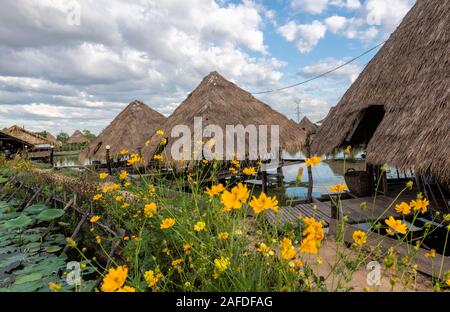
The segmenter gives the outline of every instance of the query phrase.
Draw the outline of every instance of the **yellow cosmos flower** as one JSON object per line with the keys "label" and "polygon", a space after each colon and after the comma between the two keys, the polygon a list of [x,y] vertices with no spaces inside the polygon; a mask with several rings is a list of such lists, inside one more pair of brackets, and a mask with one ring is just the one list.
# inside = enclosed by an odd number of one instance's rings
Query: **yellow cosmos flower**
{"label": "yellow cosmos flower", "polygon": [[411,211],[411,207],[405,202],[403,202],[395,206],[395,211],[404,215],[408,215]]}
{"label": "yellow cosmos flower", "polygon": [[118,190],[120,188],[120,184],[116,183],[115,183],[111,185],[110,188],[112,190]]}
{"label": "yellow cosmos flower", "polygon": [[167,141],[166,137],[165,139],[164,137],[162,140],[161,138],[160,145],[166,145]]}
{"label": "yellow cosmos flower", "polygon": [[131,185],[131,183],[129,182],[125,182],[124,185],[124,187],[127,187]]}
{"label": "yellow cosmos flower", "polygon": [[345,155],[349,155],[350,154],[352,149],[351,146],[347,146],[347,147],[344,151],[344,153]]}
{"label": "yellow cosmos flower", "polygon": [[97,244],[101,244],[102,240],[100,236],[98,235],[95,237],[96,241]]}
{"label": "yellow cosmos flower", "polygon": [[127,150],[123,149],[119,151],[120,155],[122,155],[123,156],[128,154],[130,152]]}
{"label": "yellow cosmos flower", "polygon": [[146,217],[150,218],[154,216],[156,214],[157,210],[157,205],[153,202],[149,204],[146,204],[144,207],[144,213]]}
{"label": "yellow cosmos flower", "polygon": [[129,286],[125,286],[117,290],[117,292],[136,292],[136,289],[133,287]]}
{"label": "yellow cosmos flower", "polygon": [[108,174],[106,173],[100,173],[99,176],[100,179],[103,180],[107,178],[108,176]]}
{"label": "yellow cosmos flower", "polygon": [[422,214],[426,213],[427,211],[427,207],[429,206],[429,202],[426,198],[422,198],[422,194],[420,193],[419,193],[416,200],[412,200],[410,204],[414,211],[418,211],[420,210]]}
{"label": "yellow cosmos flower", "polygon": [[183,246],[183,250],[186,252],[190,250],[192,246],[193,245],[189,243],[185,243]]}
{"label": "yellow cosmos flower", "polygon": [[222,193],[221,197],[221,201],[224,206],[224,211],[227,212],[231,211],[233,209],[239,209],[241,208],[243,203],[247,200],[249,196],[249,192],[248,188],[241,183],[240,183],[232,189],[231,192],[226,190]]}
{"label": "yellow cosmos flower", "polygon": [[385,221],[386,224],[391,228],[397,232],[401,234],[406,234],[407,229],[406,224],[402,223],[402,221],[400,220],[395,220],[391,215],[388,220]]}
{"label": "yellow cosmos flower", "polygon": [[165,218],[164,220],[163,218],[161,225],[160,223],[160,228],[162,229],[166,229],[170,228],[176,223],[175,219],[171,218]]}
{"label": "yellow cosmos flower", "polygon": [[239,161],[234,159],[231,161],[231,164],[237,168],[240,168],[241,165]]}
{"label": "yellow cosmos flower", "polygon": [[162,161],[163,160],[163,156],[159,154],[157,154],[153,156],[153,159],[158,161]]}
{"label": "yellow cosmos flower", "polygon": [[194,230],[197,232],[203,231],[205,228],[206,224],[204,222],[200,221],[196,223],[194,227]]}
{"label": "yellow cosmos flower", "polygon": [[148,287],[152,287],[155,286],[162,277],[162,274],[154,274],[156,273],[152,270],[148,270],[148,271],[144,273],[144,278],[147,283]]}
{"label": "yellow cosmos flower", "polygon": [[386,229],[386,233],[391,236],[394,236],[396,234],[390,229]]}
{"label": "yellow cosmos flower", "polygon": [[150,144],[151,143],[150,140],[147,140],[144,144],[147,148]]}
{"label": "yellow cosmos flower", "polygon": [[222,256],[223,257],[217,258],[214,261],[215,267],[219,272],[223,272],[227,270],[229,266],[230,263],[229,258],[226,258]]}
{"label": "yellow cosmos flower", "polygon": [[217,234],[219,235],[218,236],[219,240],[224,240],[228,239],[229,235],[229,233],[227,232],[221,232]]}
{"label": "yellow cosmos flower", "polygon": [[431,249],[429,252],[425,253],[425,257],[430,258],[435,258],[436,256],[436,251],[435,249]]}
{"label": "yellow cosmos flower", "polygon": [[125,203],[123,204],[122,204],[121,208],[124,209],[130,206],[130,204],[129,203]]}
{"label": "yellow cosmos flower", "polygon": [[365,244],[367,240],[367,236],[365,232],[357,230],[357,231],[354,232],[352,236],[354,242],[357,246],[361,247]]}
{"label": "yellow cosmos flower", "polygon": [[268,246],[264,243],[260,243],[258,249],[257,247],[257,251],[263,254],[267,254],[270,250],[270,247]]}
{"label": "yellow cosmos flower", "polygon": [[287,260],[294,258],[296,256],[296,252],[291,240],[287,238],[283,238],[283,239],[280,244],[281,245],[280,252],[281,258]]}
{"label": "yellow cosmos flower", "polygon": [[112,268],[110,269],[103,279],[103,283],[100,289],[104,292],[114,292],[121,288],[124,284],[127,278],[128,274],[128,268],[125,266],[118,266],[116,269]]}
{"label": "yellow cosmos flower", "polygon": [[320,157],[314,156],[315,157],[307,158],[306,157],[305,161],[307,167],[315,166],[321,162],[321,158]]}
{"label": "yellow cosmos flower", "polygon": [[164,131],[162,130],[158,130],[156,133],[156,134],[161,136],[164,135]]}
{"label": "yellow cosmos flower", "polygon": [[100,216],[96,215],[94,217],[93,215],[90,219],[91,224],[92,223],[96,223],[100,218]]}
{"label": "yellow cosmos flower", "polygon": [[256,198],[254,195],[253,198],[249,204],[253,209],[256,215],[266,210],[271,209],[275,212],[278,212],[278,202],[275,196],[271,197],[267,196],[264,192],[262,192],[259,197],[260,198]]}
{"label": "yellow cosmos flower", "polygon": [[92,199],[95,201],[97,201],[101,199],[103,195],[101,194],[98,194],[94,195]]}
{"label": "yellow cosmos flower", "polygon": [[119,195],[115,197],[115,201],[119,201],[118,202],[122,201],[123,197]]}
{"label": "yellow cosmos flower", "polygon": [[119,179],[121,180],[125,180],[128,176],[128,175],[127,171],[123,170],[121,170],[119,175]]}
{"label": "yellow cosmos flower", "polygon": [[57,283],[51,282],[49,282],[48,285],[49,289],[53,292],[59,292],[61,290],[62,286],[62,285]]}
{"label": "yellow cosmos flower", "polygon": [[309,237],[307,237],[303,239],[301,244],[300,247],[300,251],[304,253],[315,254],[317,254],[318,253],[317,242]]}
{"label": "yellow cosmos flower", "polygon": [[215,196],[223,192],[225,189],[222,183],[217,185],[213,185],[211,188],[207,187],[205,193],[211,197]]}
{"label": "yellow cosmos flower", "polygon": [[347,186],[343,184],[337,184],[333,186],[331,186],[330,185],[329,190],[334,193],[341,193],[347,190],[348,190]]}
{"label": "yellow cosmos flower", "polygon": [[243,174],[251,176],[254,175],[258,174],[257,173],[254,167],[248,167],[244,168],[242,172],[243,172]]}

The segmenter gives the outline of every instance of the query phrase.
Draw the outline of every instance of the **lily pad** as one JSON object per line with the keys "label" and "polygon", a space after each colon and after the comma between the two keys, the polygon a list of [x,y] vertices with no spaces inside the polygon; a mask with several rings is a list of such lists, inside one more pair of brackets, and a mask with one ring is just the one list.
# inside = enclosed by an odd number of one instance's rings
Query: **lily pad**
{"label": "lily pad", "polygon": [[56,219],[60,217],[64,214],[64,211],[61,209],[49,209],[42,211],[36,218],[41,221],[50,221]]}
{"label": "lily pad", "polygon": [[14,228],[18,228],[22,229],[26,227],[32,223],[32,219],[24,214],[22,214],[18,217],[4,222],[4,226],[7,228],[11,229]]}
{"label": "lily pad", "polygon": [[37,204],[30,206],[25,209],[24,211],[25,211],[32,214],[37,214],[42,212],[43,211],[48,209],[48,207],[42,204]]}
{"label": "lily pad", "polygon": [[37,272],[22,276],[16,278],[15,285],[23,284],[40,280],[43,276],[42,273]]}
{"label": "lily pad", "polygon": [[62,249],[62,247],[61,246],[57,246],[53,245],[54,246],[49,246],[45,248],[45,251],[49,253],[54,253]]}

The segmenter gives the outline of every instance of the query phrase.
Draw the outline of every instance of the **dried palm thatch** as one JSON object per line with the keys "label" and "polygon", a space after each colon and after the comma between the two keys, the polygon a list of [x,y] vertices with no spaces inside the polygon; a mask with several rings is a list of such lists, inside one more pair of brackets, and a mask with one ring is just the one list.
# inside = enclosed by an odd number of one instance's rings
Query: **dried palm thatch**
{"label": "dried palm thatch", "polygon": [[82,144],[89,143],[89,139],[85,136],[83,134],[80,130],[76,130],[72,135],[67,142],[69,144]]}
{"label": "dried palm thatch", "polygon": [[306,133],[307,135],[311,135],[315,134],[318,128],[318,126],[310,121],[308,117],[307,119],[306,115],[300,122],[299,125]]}
{"label": "dried palm thatch", "polygon": [[147,140],[149,139],[165,120],[167,117],[152,109],[142,102],[138,101],[133,101],[101,132],[99,136],[92,141],[80,154],[80,161],[84,162],[86,158],[104,159],[106,155],[106,146],[110,145],[110,155],[113,157],[118,155],[122,149],[132,152],[136,152],[138,148],[142,148]]}
{"label": "dried palm thatch", "polygon": [[45,132],[47,133],[46,138],[49,142],[51,142],[52,145],[57,146],[61,146],[62,144],[61,142],[57,140],[57,138],[53,136],[50,132]]}
{"label": "dried palm thatch", "polygon": [[329,113],[324,123],[319,129],[313,144],[313,152],[320,154],[332,153],[334,149],[344,146],[348,141],[348,136],[352,133],[365,110],[376,105],[384,105],[384,116],[367,145],[367,162],[374,164],[388,163],[401,169],[414,168],[419,174],[430,173],[440,180],[450,180],[450,92],[450,1],[434,0],[418,0],[414,6],[397,29],[343,97],[335,109]]}
{"label": "dried palm thatch", "polygon": [[4,132],[8,134],[12,137],[14,137],[23,142],[25,142],[32,147],[36,145],[45,144],[50,144],[48,145],[54,144],[48,140],[48,139],[41,136],[25,129],[16,125],[13,125],[13,126],[3,129],[3,133]]}
{"label": "dried palm thatch", "polygon": [[[280,147],[289,151],[299,151],[302,147],[305,141],[305,132],[300,128],[298,124],[276,111],[266,104],[260,101],[233,83],[228,81],[215,71],[206,76],[194,91],[187,97],[167,120],[161,128],[169,139],[168,144],[164,150],[166,160],[172,162],[171,148],[175,139],[170,138],[173,126],[182,125],[186,126],[191,130],[192,138],[191,150],[193,151],[195,142],[193,138],[194,134],[194,117],[201,117],[203,129],[209,125],[216,125],[220,127],[225,137],[227,125],[235,126],[240,125],[244,126],[253,125],[257,127],[261,125],[267,125],[268,131],[268,139],[267,146],[270,151],[270,131],[271,125],[278,125],[280,136]],[[151,139],[152,144],[149,149],[151,154],[155,149],[161,138],[156,135]],[[246,139],[246,148],[247,154],[254,152],[249,149],[248,139]],[[223,153],[226,154],[226,139],[224,139]],[[245,155],[238,155],[241,157],[247,156]],[[148,152],[144,155],[148,156]]]}

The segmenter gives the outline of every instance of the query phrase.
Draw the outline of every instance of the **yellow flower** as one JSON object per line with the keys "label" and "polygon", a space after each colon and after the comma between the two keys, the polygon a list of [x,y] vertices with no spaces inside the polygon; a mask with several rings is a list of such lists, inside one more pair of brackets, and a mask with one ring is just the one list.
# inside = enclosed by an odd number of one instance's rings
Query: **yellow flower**
{"label": "yellow flower", "polygon": [[183,270],[182,269],[181,264],[185,262],[184,261],[182,258],[178,258],[180,259],[173,260],[171,264],[172,264],[173,267],[179,271]]}
{"label": "yellow flower", "polygon": [[211,197],[212,197],[221,193],[222,193],[225,189],[223,184],[213,185],[211,188],[207,187],[205,193]]}
{"label": "yellow flower", "polygon": [[125,182],[124,185],[126,187],[130,186],[132,184],[129,182]]}
{"label": "yellow flower", "polygon": [[120,188],[120,184],[115,183],[110,186],[111,190],[116,190]]}
{"label": "yellow flower", "polygon": [[119,154],[120,152],[120,155],[124,156],[122,155],[127,155],[129,153],[128,150],[122,149],[124,150],[120,150]]}
{"label": "yellow flower", "polygon": [[230,263],[229,258],[226,258],[222,256],[223,257],[217,258],[214,261],[215,267],[219,272],[223,272],[226,271],[229,266]]}
{"label": "yellow flower", "polygon": [[183,246],[183,250],[186,252],[189,251],[192,246],[193,245],[189,243],[185,243]]}
{"label": "yellow flower", "polygon": [[401,234],[406,234],[407,229],[406,224],[402,223],[402,221],[400,220],[395,220],[391,215],[388,220],[385,221],[386,224],[391,228],[397,232]]}
{"label": "yellow flower", "polygon": [[164,135],[164,131],[162,130],[158,130],[156,133],[156,134],[161,136]]}
{"label": "yellow flower", "polygon": [[152,270],[148,270],[148,271],[144,273],[144,278],[148,285],[148,287],[152,287],[156,285],[159,280],[162,276],[162,274],[154,274],[156,273]]}
{"label": "yellow flower", "polygon": [[93,196],[93,200],[96,201],[102,198],[103,195],[101,194],[97,194]]}
{"label": "yellow flower", "polygon": [[163,138],[162,140],[161,138],[160,145],[165,145],[167,143],[167,139],[166,138]]}
{"label": "yellow flower", "polygon": [[396,205],[395,210],[397,210],[395,211],[404,215],[408,215],[411,211],[411,207],[405,202],[401,202],[403,203]]}
{"label": "yellow flower", "polygon": [[98,234],[95,238],[97,243],[100,244],[101,244],[102,240],[100,236]]}
{"label": "yellow flower", "polygon": [[264,243],[260,243],[258,249],[257,247],[257,251],[263,254],[265,254],[269,252],[270,251],[270,247],[268,246]]}
{"label": "yellow flower", "polygon": [[386,229],[386,233],[391,236],[394,236],[395,234],[392,230],[388,229]]}
{"label": "yellow flower", "polygon": [[129,286],[125,286],[117,290],[117,292],[136,292],[136,289],[133,287]]}
{"label": "yellow flower", "polygon": [[119,202],[120,201],[122,201],[123,197],[119,195],[115,197],[115,200]]}
{"label": "yellow flower", "polygon": [[254,175],[258,174],[257,173],[254,167],[248,167],[243,169],[243,174],[251,176]]}
{"label": "yellow flower", "polygon": [[118,266],[116,269],[112,268],[110,269],[103,279],[103,283],[100,289],[104,292],[114,292],[121,288],[124,284],[127,278],[128,274],[128,268],[125,266]]}
{"label": "yellow flower", "polygon": [[303,235],[306,236],[315,241],[317,241],[317,243],[320,243],[323,239],[325,235],[323,229],[323,225],[321,222],[317,221],[313,218],[308,218],[308,217],[303,219],[304,222],[308,225],[304,231],[303,230]]}
{"label": "yellow flower", "polygon": [[198,232],[203,231],[205,228],[206,224],[204,222],[200,221],[196,223],[194,227],[194,230]]}
{"label": "yellow flower", "polygon": [[321,162],[321,158],[316,156],[310,158],[306,158],[305,160],[306,166],[309,167],[314,166],[320,163]]}
{"label": "yellow flower", "polygon": [[59,292],[61,290],[62,286],[62,285],[57,283],[51,282],[49,282],[48,285],[49,289],[53,292]]}
{"label": "yellow flower", "polygon": [[124,209],[130,206],[130,204],[129,203],[125,203],[123,204],[122,204],[121,208]]}
{"label": "yellow flower", "polygon": [[107,185],[103,187],[102,192],[102,193],[106,193],[105,194],[109,192],[111,189],[112,188],[108,185]]}
{"label": "yellow flower", "polygon": [[411,190],[412,189],[414,184],[412,180],[410,180],[406,183],[406,187]]}
{"label": "yellow flower", "polygon": [[278,202],[275,196],[273,197],[265,196],[267,195],[263,192],[262,192],[259,197],[260,198],[256,198],[254,195],[252,200],[249,204],[253,209],[256,215],[266,210],[271,209],[275,212],[279,211],[278,210]]}
{"label": "yellow flower", "polygon": [[291,240],[287,238],[283,238],[283,239],[280,244],[281,246],[280,255],[281,253],[281,258],[287,260],[294,258],[296,256],[296,252]]}
{"label": "yellow flower", "polygon": [[431,249],[429,252],[425,253],[425,257],[430,258],[435,258],[436,256],[436,251],[435,249]]}
{"label": "yellow flower", "polygon": [[122,180],[126,179],[128,176],[128,175],[127,171],[123,170],[121,170],[119,175],[119,179]]}
{"label": "yellow flower", "polygon": [[157,211],[157,205],[153,202],[149,204],[146,204],[144,207],[144,212],[145,216],[149,218],[153,217],[154,213],[155,215]]}
{"label": "yellow flower", "polygon": [[150,144],[150,140],[148,140],[145,142],[145,146],[148,147]]}
{"label": "yellow flower", "polygon": [[176,223],[175,219],[171,218],[165,218],[167,219],[163,219],[161,225],[160,223],[160,228],[162,229],[166,229],[170,228]]}
{"label": "yellow flower", "polygon": [[100,218],[100,216],[96,215],[94,217],[93,215],[90,219],[91,224],[92,223],[96,223]]}
{"label": "yellow flower", "polygon": [[103,180],[107,178],[108,176],[108,174],[106,173],[100,173],[99,176],[99,178]]}
{"label": "yellow flower", "polygon": [[130,159],[128,159],[127,164],[130,165],[135,165],[137,163],[143,163],[144,161],[144,159],[138,154],[131,154],[130,157]]}
{"label": "yellow flower", "polygon": [[217,234],[219,235],[218,236],[219,240],[224,240],[228,239],[229,235],[229,233],[227,232],[221,232]]}
{"label": "yellow flower", "polygon": [[68,237],[67,236],[66,241],[68,245],[69,246],[73,248],[77,246],[76,242],[70,237]]}
{"label": "yellow flower", "polygon": [[153,159],[158,161],[162,161],[163,160],[163,156],[159,154],[157,154],[153,156]]}
{"label": "yellow flower", "polygon": [[337,184],[333,186],[328,187],[330,188],[328,189],[332,192],[337,193],[341,193],[347,190],[348,190],[347,186],[343,184]]}
{"label": "yellow flower", "polygon": [[412,200],[410,204],[414,211],[416,211],[420,210],[422,214],[426,213],[427,211],[427,207],[429,206],[429,202],[426,198],[422,198],[422,195],[423,194],[419,193],[416,200]]}
{"label": "yellow flower", "polygon": [[231,211],[233,209],[239,209],[241,208],[243,203],[247,200],[249,195],[249,191],[246,186],[245,186],[241,183],[240,183],[232,189],[231,192],[226,190],[222,193],[221,198],[222,203],[224,206],[224,211],[227,212]]}
{"label": "yellow flower", "polygon": [[231,161],[231,164],[235,166],[236,168],[240,168],[241,165],[239,161],[234,159]]}
{"label": "yellow flower", "polygon": [[360,247],[361,247],[365,244],[367,240],[367,236],[365,232],[357,230],[353,233],[352,237],[354,241],[354,243]]}
{"label": "yellow flower", "polygon": [[349,155],[350,154],[352,149],[351,146],[347,146],[347,147],[344,151],[344,153],[345,155]]}

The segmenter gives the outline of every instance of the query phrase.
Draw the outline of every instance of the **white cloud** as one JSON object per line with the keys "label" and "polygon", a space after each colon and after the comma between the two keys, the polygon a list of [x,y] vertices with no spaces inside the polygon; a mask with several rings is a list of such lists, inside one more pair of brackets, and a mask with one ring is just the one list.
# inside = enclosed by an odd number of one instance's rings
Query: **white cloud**
{"label": "white cloud", "polygon": [[413,5],[415,1],[413,0],[367,0],[364,8],[365,12],[366,20],[369,25],[376,26],[381,26],[386,32],[390,32],[396,28],[403,18]]}
{"label": "white cloud", "polygon": [[[275,21],[275,13],[249,0],[234,4],[227,1],[201,0],[180,1],[176,0],[155,1],[151,0],[139,0],[128,2],[117,0],[79,0],[81,7],[81,26],[71,26],[67,24],[67,2],[48,0],[18,0],[4,3],[0,14],[0,99],[3,114],[0,114],[0,128],[16,122],[39,128],[44,125],[56,131],[66,127],[69,132],[82,125],[91,125],[93,131],[100,131],[130,100],[139,99],[163,113],[168,115],[177,106],[208,72],[216,70],[245,87],[253,89],[263,89],[278,83],[283,77],[281,70],[286,64],[268,54],[263,32],[264,20]],[[35,120],[46,121],[40,124]]]}
{"label": "white cloud", "polygon": [[326,8],[328,4],[328,0],[291,0],[291,5],[293,9],[298,9],[307,13],[315,14],[319,14],[323,12]]}
{"label": "white cloud", "polygon": [[345,8],[351,10],[355,10],[360,8],[361,6],[361,4],[359,0],[331,0],[330,3],[331,4],[338,7],[343,8]]}
{"label": "white cloud", "polygon": [[[339,60],[334,58],[330,58],[319,61],[315,64],[303,67],[298,74],[308,78],[322,74],[338,67],[346,63],[349,59],[347,58]],[[327,75],[327,77],[339,80],[345,79],[353,83],[359,75],[362,69],[358,65],[354,64],[349,64]]]}
{"label": "white cloud", "polygon": [[311,51],[326,34],[326,25],[317,20],[309,24],[301,24],[299,25],[292,21],[287,24],[278,28],[279,31],[285,39],[291,42],[295,42],[298,49],[301,53],[307,53]]}
{"label": "white cloud", "polygon": [[341,16],[333,15],[335,16],[331,16],[325,19],[325,23],[330,31],[334,33],[336,33],[340,30],[345,27],[347,23],[347,19],[345,17]]}

